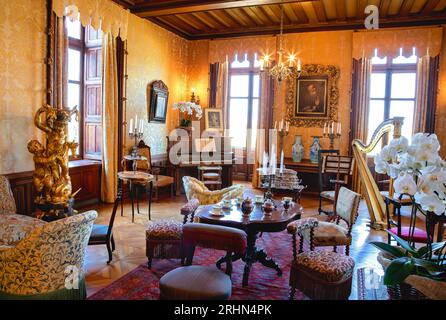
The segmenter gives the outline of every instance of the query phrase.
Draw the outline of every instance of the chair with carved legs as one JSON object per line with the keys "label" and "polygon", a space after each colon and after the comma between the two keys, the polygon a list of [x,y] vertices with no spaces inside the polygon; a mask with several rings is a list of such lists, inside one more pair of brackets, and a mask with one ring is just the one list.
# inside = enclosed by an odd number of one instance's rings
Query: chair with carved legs
{"label": "chair with carved legs", "polygon": [[[336,252],[338,246],[346,246],[345,252],[348,256],[352,238],[351,234],[353,226],[356,220],[361,196],[358,194],[344,187],[341,187],[338,192],[335,212],[330,222],[319,222],[318,227],[314,229],[314,244],[316,247],[325,246],[333,246],[333,251]],[[309,241],[310,236],[308,229],[302,233],[302,241]]]}
{"label": "chair with carved legs", "polygon": [[[287,230],[292,235],[293,257],[293,261],[291,266],[289,282],[290,286],[290,294],[289,299],[293,300],[297,289],[313,300],[347,300],[351,293],[352,277],[354,266],[354,260],[350,257],[339,253],[326,250],[319,250],[315,251],[314,235],[319,223],[316,218],[309,218],[292,222],[288,225]],[[304,252],[304,234],[308,234],[310,251]],[[300,236],[299,250],[297,250],[297,235]]]}

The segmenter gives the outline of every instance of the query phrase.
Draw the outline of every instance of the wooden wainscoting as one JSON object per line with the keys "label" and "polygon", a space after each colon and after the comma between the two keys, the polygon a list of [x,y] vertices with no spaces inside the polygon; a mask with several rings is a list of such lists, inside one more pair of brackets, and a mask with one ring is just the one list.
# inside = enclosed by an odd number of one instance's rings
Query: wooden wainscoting
{"label": "wooden wainscoting", "polygon": [[[73,193],[81,187],[81,191],[75,197],[75,208],[81,208],[85,206],[100,202],[101,192],[101,162],[88,160],[79,160],[77,161],[71,161],[69,165],[70,167],[69,171],[72,182]],[[21,214],[25,214],[29,215],[35,211],[34,202],[35,194],[33,184],[33,171],[24,172],[9,174],[5,175],[9,179],[16,203],[17,207],[17,212]]]}

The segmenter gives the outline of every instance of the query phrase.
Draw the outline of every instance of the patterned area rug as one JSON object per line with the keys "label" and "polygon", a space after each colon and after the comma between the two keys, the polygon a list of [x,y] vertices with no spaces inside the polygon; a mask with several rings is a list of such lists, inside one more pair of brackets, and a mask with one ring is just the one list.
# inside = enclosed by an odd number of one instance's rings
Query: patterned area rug
{"label": "patterned area rug", "polygon": [[[257,240],[257,248],[264,248],[269,255],[277,262],[282,269],[283,274],[280,278],[273,269],[267,268],[259,263],[255,263],[252,268],[249,279],[249,284],[246,288],[242,286],[242,279],[244,264],[242,261],[238,261],[233,264],[233,272],[232,277],[233,285],[232,300],[284,300],[288,299],[289,288],[288,284],[292,254],[291,236],[284,231],[280,233],[264,233],[262,237]],[[159,299],[159,279],[167,272],[180,266],[179,260],[162,260],[154,259],[151,270],[149,270],[145,264],[138,267],[106,287],[102,289],[88,298],[90,300],[148,300]],[[224,255],[224,251],[197,248],[194,256],[193,265],[214,265],[219,258]],[[301,300],[306,297],[302,294],[297,292],[295,299]]]}

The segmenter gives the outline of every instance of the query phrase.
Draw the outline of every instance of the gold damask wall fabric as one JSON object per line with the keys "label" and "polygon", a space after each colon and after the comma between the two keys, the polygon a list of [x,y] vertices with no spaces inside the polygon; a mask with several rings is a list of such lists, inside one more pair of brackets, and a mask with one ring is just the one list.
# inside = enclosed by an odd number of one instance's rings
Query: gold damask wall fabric
{"label": "gold damask wall fabric", "polygon": [[97,215],[96,211],[89,211],[84,213],[50,223],[35,229],[14,247],[0,251],[0,294],[30,295],[50,293],[65,288],[65,281],[69,271],[67,267],[74,268],[78,271],[80,280],[84,277],[84,263],[85,253],[92,227]]}
{"label": "gold damask wall fabric", "polygon": [[69,5],[74,5],[78,8],[80,15],[80,20],[83,26],[86,27],[90,25],[97,30],[101,29],[105,33],[111,32],[116,39],[119,35],[124,42],[127,38],[127,32],[129,15],[129,11],[121,7],[109,0],[53,0],[53,10],[60,18],[67,14],[66,9]]}
{"label": "gold damask wall fabric", "polygon": [[46,103],[45,87],[46,23],[46,0],[0,0],[0,28],[2,35],[0,49],[0,149],[0,174],[28,171],[33,170],[32,156],[28,151],[26,147],[27,142],[32,139],[39,139],[43,136],[33,124],[34,115],[38,108]]}

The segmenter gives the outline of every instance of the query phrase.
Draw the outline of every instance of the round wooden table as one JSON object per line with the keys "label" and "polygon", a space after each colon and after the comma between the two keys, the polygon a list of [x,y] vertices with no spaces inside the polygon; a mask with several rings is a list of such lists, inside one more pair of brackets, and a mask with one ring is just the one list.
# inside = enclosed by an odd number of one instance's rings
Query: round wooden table
{"label": "round wooden table", "polygon": [[[212,214],[212,209],[213,205],[207,205],[198,208],[196,214],[200,219],[200,223],[205,223],[219,225],[241,229],[247,233],[247,248],[246,252],[243,256],[237,255],[233,255],[232,260],[242,259],[245,263],[243,278],[243,286],[247,286],[250,270],[253,263],[258,262],[265,266],[276,270],[279,276],[282,276],[282,271],[278,265],[273,259],[268,257],[267,253],[262,249],[256,248],[256,242],[259,233],[268,232],[279,232],[284,231],[289,223],[300,218],[304,208],[295,202],[294,206],[285,211],[280,201],[275,201],[277,208],[272,212],[271,216],[265,216],[261,204],[256,204],[252,213],[248,217],[242,214],[240,205],[234,205],[229,209],[222,209],[224,216],[216,216]],[[224,257],[216,263],[219,268],[224,261]]]}
{"label": "round wooden table", "polygon": [[[138,197],[136,185],[148,185],[147,191],[148,193],[148,216],[151,221],[151,212],[152,192],[154,176],[150,174],[144,172],[136,171],[123,171],[118,173],[118,187],[122,192],[123,184],[129,182],[130,195],[132,207],[132,222],[134,222],[134,199]],[[123,214],[123,197],[121,197],[121,217]],[[137,210],[139,214],[139,202],[137,202]]]}

